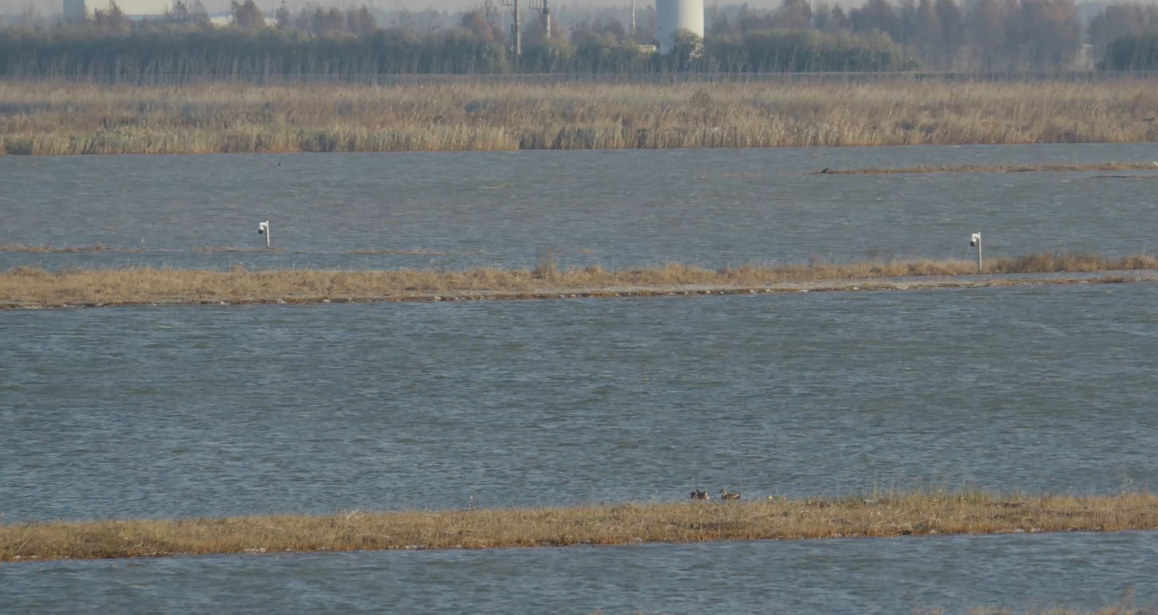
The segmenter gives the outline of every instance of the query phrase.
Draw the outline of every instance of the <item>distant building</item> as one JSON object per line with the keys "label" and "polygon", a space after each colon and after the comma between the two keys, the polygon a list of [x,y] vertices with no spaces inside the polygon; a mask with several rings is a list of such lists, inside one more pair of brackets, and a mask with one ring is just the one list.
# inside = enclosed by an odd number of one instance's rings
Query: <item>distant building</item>
{"label": "distant building", "polygon": [[66,22],[76,22],[83,21],[86,16],[86,7],[85,0],[63,0],[63,17]]}
{"label": "distant building", "polygon": [[689,31],[702,39],[704,35],[704,0],[656,0],[655,6],[656,14],[656,38],[659,44],[659,52],[666,53],[670,51],[678,34],[682,31]]}
{"label": "distant building", "polygon": [[[169,3],[165,0],[115,0],[118,7],[126,17],[151,17],[165,14],[169,9]],[[87,11],[108,10],[114,0],[78,0],[83,3],[87,2]]]}

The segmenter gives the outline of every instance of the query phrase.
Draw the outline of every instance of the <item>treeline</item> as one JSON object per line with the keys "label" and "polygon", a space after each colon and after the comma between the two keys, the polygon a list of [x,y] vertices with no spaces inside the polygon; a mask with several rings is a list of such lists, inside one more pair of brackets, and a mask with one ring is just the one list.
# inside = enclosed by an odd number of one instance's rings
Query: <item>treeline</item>
{"label": "treeline", "polygon": [[660,54],[625,35],[612,37],[584,22],[569,33],[555,32],[548,40],[543,29],[528,28],[520,57],[513,54],[497,10],[463,13],[456,28],[423,32],[405,22],[380,27],[368,9],[345,10],[308,7],[294,15],[283,5],[270,19],[251,0],[233,5],[233,19],[227,27],[215,27],[199,3],[189,7],[178,1],[170,15],[134,23],[114,7],[84,22],[41,28],[8,28],[0,30],[0,74],[15,77],[74,77],[175,80],[209,77],[241,78],[319,76],[346,78],[396,74],[591,73],[604,72],[634,74],[685,71],[771,72],[830,71],[892,71],[916,68],[917,62],[905,58],[900,47],[880,33],[857,35],[847,32],[754,31],[738,36],[709,37],[706,41],[684,32],[670,53]]}
{"label": "treeline", "polygon": [[654,42],[654,10],[642,10],[634,38],[616,18],[587,19],[549,37],[528,18],[520,57],[513,54],[505,16],[491,1],[458,17],[456,27],[423,30],[402,17],[383,28],[367,7],[346,10],[308,6],[294,14],[284,4],[271,15],[264,14],[253,0],[233,3],[230,24],[214,25],[200,3],[176,2],[170,14],[140,21],[131,20],[114,5],[79,23],[58,23],[44,27],[0,27],[0,75],[11,77],[73,77],[165,80],[317,76],[347,78],[399,74],[584,73],[747,72],[870,72],[920,69],[971,72],[1014,72],[1082,69],[1096,61],[1109,70],[1158,69],[1158,8],[1132,4],[1108,6],[1083,29],[1073,0],[976,0],[963,9],[953,0],[869,0],[862,7],[847,11],[819,2],[814,15],[807,0],[785,0],[777,11],[754,12],[745,8],[717,16],[709,12],[707,38],[681,33],[669,54],[657,54],[648,44]]}

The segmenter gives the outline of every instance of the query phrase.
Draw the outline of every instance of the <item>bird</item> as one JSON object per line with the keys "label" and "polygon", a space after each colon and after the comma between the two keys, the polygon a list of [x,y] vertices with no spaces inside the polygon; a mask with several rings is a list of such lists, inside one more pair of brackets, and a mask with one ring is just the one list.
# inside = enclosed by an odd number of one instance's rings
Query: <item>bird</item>
{"label": "bird", "polygon": [[694,490],[690,492],[690,500],[711,500],[707,492],[698,490]]}
{"label": "bird", "polygon": [[736,500],[740,499],[741,495],[737,493],[728,492],[725,487],[724,489],[721,489],[720,494],[721,499],[726,500]]}

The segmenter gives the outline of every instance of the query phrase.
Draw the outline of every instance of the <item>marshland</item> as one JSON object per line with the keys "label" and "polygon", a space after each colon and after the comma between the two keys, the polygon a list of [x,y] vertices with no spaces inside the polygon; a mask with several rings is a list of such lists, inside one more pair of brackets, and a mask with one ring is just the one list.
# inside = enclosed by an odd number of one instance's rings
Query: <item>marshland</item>
{"label": "marshland", "polygon": [[[1156,281],[1158,276],[1136,276],[1127,273],[1158,271],[1158,257],[1143,255],[1114,258],[1092,255],[1053,255],[1048,253],[1017,258],[992,259],[982,264],[964,260],[871,262],[782,266],[745,265],[717,270],[674,263],[653,267],[607,271],[598,265],[559,270],[548,257],[533,269],[507,270],[490,268],[455,271],[421,270],[339,271],[283,270],[250,272],[239,266],[227,272],[146,268],[48,271],[23,266],[0,274],[0,309],[81,306],[292,303],[498,299],[523,299],[788,292],[816,290],[859,290],[922,289],[1101,282]],[[1105,275],[1018,276],[1013,274],[1093,274]]]}
{"label": "marshland", "polygon": [[116,154],[456,151],[502,151],[524,149],[617,149],[744,148],[830,146],[1076,143],[1152,143],[1158,141],[1158,91],[1146,80],[1117,80],[1097,84],[1054,82],[917,82],[900,77],[866,82],[674,84],[508,83],[471,82],[373,87],[337,84],[256,86],[234,83],[144,87],[63,82],[0,82],[0,153],[37,155]]}
{"label": "marshland", "polygon": [[[986,266],[992,275],[1128,279],[1153,275],[1151,144],[1013,146],[212,156],[5,157],[1,159],[0,284],[8,297],[44,306],[130,299],[117,310],[11,310],[0,313],[0,536],[3,584],[20,587],[15,608],[89,599],[121,612],[194,594],[247,611],[300,604],[302,592],[265,590],[298,583],[318,602],[358,610],[510,612],[510,592],[572,612],[622,612],[722,598],[729,610],[758,610],[772,602],[799,611],[935,608],[1099,608],[1134,586],[1143,609],[1156,590],[1158,534],[1149,530],[1154,434],[1148,366],[1154,364],[1155,284],[1045,284],[890,292],[764,293],[561,301],[344,303],[356,293],[481,296],[486,288],[569,295],[588,285],[808,285],[904,274],[931,281],[976,271],[969,233],[984,233]],[[923,166],[951,169],[970,165],[1046,167],[1034,173],[815,174],[828,169],[905,169]],[[215,303],[272,300],[242,308],[163,304],[191,299]],[[686,502],[689,490],[707,488],[712,502]],[[744,494],[739,502],[718,502],[721,487]],[[255,232],[269,218],[273,249]]]}
{"label": "marshland", "polygon": [[879,493],[857,498],[792,500],[770,496],[752,501],[632,504],[584,507],[445,511],[351,512],[327,516],[279,516],[218,519],[105,521],[0,525],[0,561],[130,558],[251,553],[382,550],[483,549],[593,545],[841,538],[884,538],[916,535],[1041,533],[1046,532],[1110,532],[1132,530],[1158,530],[1158,496],[1133,492],[1104,497],[1047,496],[1031,497],[973,492],[943,493]]}

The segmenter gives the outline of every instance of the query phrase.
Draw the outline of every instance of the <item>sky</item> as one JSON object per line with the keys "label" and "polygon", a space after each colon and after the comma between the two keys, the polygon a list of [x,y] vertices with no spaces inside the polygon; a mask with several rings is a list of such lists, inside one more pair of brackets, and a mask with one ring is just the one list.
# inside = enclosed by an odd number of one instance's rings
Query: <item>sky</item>
{"label": "sky", "polygon": [[[412,10],[420,10],[431,8],[441,10],[456,11],[473,8],[481,5],[483,0],[347,0],[346,5],[376,4],[379,9],[390,10],[405,8]],[[30,4],[38,9],[44,15],[60,13],[63,0],[0,0],[0,15],[7,13],[14,14],[21,12],[25,6]],[[631,0],[553,0],[553,2],[560,2],[566,7],[577,8],[581,7],[628,6]],[[780,5],[780,0],[746,0],[752,8],[773,8]],[[208,9],[212,11],[222,9],[228,6],[228,0],[202,0]],[[341,0],[321,0],[314,3],[325,6],[342,4]],[[636,5],[640,8],[653,4],[655,0],[636,0]],[[738,4],[738,0],[725,0],[721,4]],[[305,0],[286,3],[291,5],[306,4]],[[531,0],[522,0],[523,6],[529,6]],[[705,0],[705,5],[710,5],[714,0]]]}
{"label": "sky", "polygon": [[[401,9],[420,10],[431,8],[455,12],[481,6],[483,0],[345,0],[345,6],[358,6],[364,4],[388,11]],[[18,15],[29,5],[34,7],[44,16],[61,13],[62,0],[0,0],[0,17],[7,15]],[[563,9],[593,8],[613,6],[626,8],[631,0],[551,0],[557,5],[561,4]],[[720,0],[720,5],[739,5],[746,1],[751,8],[770,9],[780,6],[782,0]],[[288,5],[295,9],[308,3],[324,6],[341,6],[344,0],[287,0]],[[229,0],[201,0],[210,12],[226,11],[229,5]],[[860,6],[864,0],[828,0],[834,4],[839,4],[847,8]],[[145,2],[155,4],[171,4],[172,0],[122,0],[122,5]],[[636,7],[641,8],[654,4],[654,0],[636,0]],[[273,2],[280,3],[280,0],[258,0],[260,7]],[[89,6],[107,2],[107,0],[89,0]],[[535,0],[520,0],[523,7],[528,7]],[[1076,0],[1079,5],[1088,2],[1098,2],[1102,0]],[[704,0],[706,6],[712,6],[715,0]],[[502,0],[495,0],[497,4],[502,4]]]}

